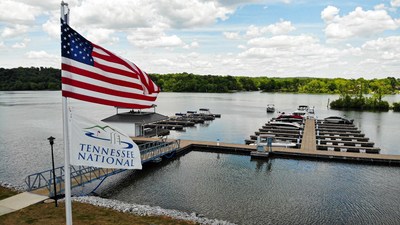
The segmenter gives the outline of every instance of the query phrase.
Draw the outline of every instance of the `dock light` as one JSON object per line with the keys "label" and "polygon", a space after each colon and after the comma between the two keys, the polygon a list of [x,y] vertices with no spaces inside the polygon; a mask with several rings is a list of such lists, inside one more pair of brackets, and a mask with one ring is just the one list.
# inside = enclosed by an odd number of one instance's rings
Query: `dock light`
{"label": "dock light", "polygon": [[53,179],[54,195],[55,203],[55,207],[58,207],[57,199],[56,182],[55,172],[54,159],[53,146],[55,138],[51,136],[48,139],[51,146],[51,151],[52,163]]}

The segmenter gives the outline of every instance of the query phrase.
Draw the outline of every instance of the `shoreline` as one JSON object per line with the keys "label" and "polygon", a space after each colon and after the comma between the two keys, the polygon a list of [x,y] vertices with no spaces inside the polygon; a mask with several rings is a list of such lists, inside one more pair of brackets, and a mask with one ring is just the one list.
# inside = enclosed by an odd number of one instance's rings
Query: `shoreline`
{"label": "shoreline", "polygon": [[[172,209],[165,209],[158,206],[153,206],[136,204],[123,202],[118,200],[110,199],[103,198],[94,196],[83,196],[81,197],[72,197],[72,201],[76,202],[89,204],[94,206],[113,210],[113,211],[131,214],[138,216],[165,216],[174,219],[178,220],[182,220],[199,224],[226,225],[234,225],[234,223],[227,221],[216,219],[211,219],[207,218],[200,214],[194,212],[190,213]],[[25,191],[23,187],[14,185],[8,182],[0,181],[0,186],[14,191],[20,193]],[[65,198],[57,200],[60,202],[64,202]]]}
{"label": "shoreline", "polygon": [[172,209],[165,209],[158,206],[153,206],[136,204],[123,202],[118,200],[101,198],[102,197],[90,196],[85,196],[81,197],[72,197],[72,201],[90,204],[99,207],[108,208],[120,212],[134,214],[140,216],[165,216],[173,218],[173,219],[189,221],[201,224],[226,225],[234,225],[234,223],[222,220],[216,219],[211,219],[204,217],[200,214],[194,212],[190,213]]}

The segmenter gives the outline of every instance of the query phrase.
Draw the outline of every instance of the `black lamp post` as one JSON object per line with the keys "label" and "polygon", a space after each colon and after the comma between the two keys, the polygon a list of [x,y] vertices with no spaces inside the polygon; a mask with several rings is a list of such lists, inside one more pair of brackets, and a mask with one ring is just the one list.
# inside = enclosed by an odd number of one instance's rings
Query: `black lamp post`
{"label": "black lamp post", "polygon": [[54,161],[54,157],[53,148],[54,140],[55,138],[51,136],[48,139],[51,146],[52,165],[53,177],[54,196],[55,202],[55,206],[58,207],[57,200],[56,182],[55,170]]}

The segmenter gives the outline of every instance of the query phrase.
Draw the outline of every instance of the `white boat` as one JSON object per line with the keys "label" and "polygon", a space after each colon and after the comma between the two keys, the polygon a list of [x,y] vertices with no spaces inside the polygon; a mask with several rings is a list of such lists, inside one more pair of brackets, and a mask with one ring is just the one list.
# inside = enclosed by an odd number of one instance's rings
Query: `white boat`
{"label": "white boat", "polygon": [[272,138],[271,143],[271,147],[283,147],[287,148],[292,147],[296,147],[296,143],[291,143],[293,142],[287,141],[277,140],[274,135],[259,135],[256,142],[249,145],[264,146],[268,146],[268,139]]}
{"label": "white boat", "polygon": [[292,113],[294,115],[303,117],[304,119],[309,118],[314,118],[315,116],[315,112],[314,107],[310,107],[305,105],[299,105],[297,110]]}
{"label": "white boat", "polygon": [[[272,142],[272,147],[283,147],[287,148],[296,147],[296,144],[291,142]],[[265,142],[260,142],[262,143],[251,143],[250,145],[267,146],[269,145]]]}
{"label": "white boat", "polygon": [[272,113],[275,112],[275,108],[274,104],[268,104],[266,108],[266,112],[268,113]]}
{"label": "white boat", "polygon": [[302,111],[308,111],[309,107],[310,106],[304,105],[299,105],[297,110]]}
{"label": "white boat", "polygon": [[287,129],[301,129],[302,127],[299,123],[295,122],[285,122],[275,121],[271,121],[267,124],[272,125],[280,128]]}
{"label": "white boat", "polygon": [[336,116],[329,116],[331,117],[326,117],[324,120],[324,121],[329,123],[344,124],[353,124],[354,119],[349,119],[344,117]]}

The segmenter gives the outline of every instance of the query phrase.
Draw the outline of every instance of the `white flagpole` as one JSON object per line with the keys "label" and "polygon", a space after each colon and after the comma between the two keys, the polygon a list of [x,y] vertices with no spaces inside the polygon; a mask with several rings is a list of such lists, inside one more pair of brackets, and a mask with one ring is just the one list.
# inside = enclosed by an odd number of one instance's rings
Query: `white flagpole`
{"label": "white flagpole", "polygon": [[[71,192],[71,188],[70,165],[70,147],[69,132],[68,121],[69,113],[67,97],[62,97],[63,109],[63,135],[64,143],[65,163],[64,167],[65,177],[65,199],[66,221],[66,225],[72,225],[72,213]],[[61,5],[61,17],[65,23],[69,24],[69,12],[68,3],[64,3],[62,0]],[[67,9],[67,11],[64,10]]]}

